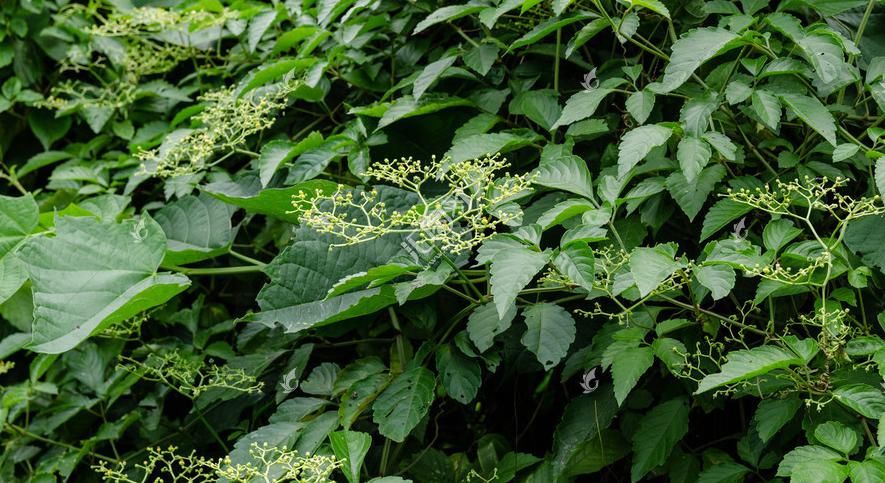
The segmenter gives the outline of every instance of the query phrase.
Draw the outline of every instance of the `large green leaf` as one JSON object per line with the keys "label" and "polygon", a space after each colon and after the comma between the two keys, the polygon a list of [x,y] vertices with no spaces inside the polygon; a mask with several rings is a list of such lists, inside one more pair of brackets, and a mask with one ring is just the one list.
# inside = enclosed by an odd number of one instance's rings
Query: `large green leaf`
{"label": "large green leaf", "polygon": [[590,292],[593,284],[595,271],[595,262],[593,252],[587,243],[583,241],[572,242],[561,250],[553,260],[554,266],[563,274],[573,281],[579,286]]}
{"label": "large green leaf", "polygon": [[618,160],[618,176],[623,177],[637,164],[641,161],[655,148],[665,144],[672,134],[672,129],[663,126],[655,125],[644,125],[636,128],[626,133],[623,137],[619,145]]}
{"label": "large green leaf", "polygon": [[707,164],[712,156],[712,152],[709,145],[702,139],[691,136],[685,136],[679,143],[677,149],[677,157],[683,174],[688,183],[694,183],[703,169]]}
{"label": "large green leaf", "polygon": [[808,96],[797,94],[780,94],[779,99],[808,125],[826,139],[831,145],[835,147],[837,143],[836,134],[836,125],[833,117],[824,105],[815,97]]}
{"label": "large green leaf", "polygon": [[777,346],[763,345],[751,349],[734,351],[727,354],[727,362],[722,365],[718,373],[708,375],[701,380],[695,394],[699,394],[712,389],[750,379],[765,374],[774,370],[788,367],[794,365],[801,365],[804,361],[790,351]]}
{"label": "large green leaf", "polygon": [[590,394],[580,395],[570,400],[564,411],[554,433],[552,464],[554,473],[558,475],[566,473],[569,468],[569,463],[579,450],[581,444],[593,439],[603,430],[608,427],[618,411],[618,405],[614,397],[611,385],[607,385]]}
{"label": "large green leaf", "polygon": [[475,310],[469,317],[467,324],[467,330],[469,337],[479,351],[484,352],[492,346],[495,337],[508,329],[516,315],[516,307],[514,303],[510,305],[504,316],[499,316],[496,306],[492,303],[486,303]]}
{"label": "large green leaf", "polygon": [[715,203],[709,210],[705,217],[701,232],[700,242],[711,236],[724,227],[734,221],[752,211],[752,206],[726,198],[724,198]]}
{"label": "large green leaf", "polygon": [[33,197],[29,195],[18,197],[0,196],[0,258],[2,258],[20,243],[27,235],[31,233],[38,224],[39,216],[38,207]]}
{"label": "large green leaf", "polygon": [[446,70],[454,64],[458,57],[457,55],[451,55],[442,58],[434,62],[427,64],[415,80],[413,86],[413,97],[417,102],[423,95],[442,75]]}
{"label": "large green leaf", "polygon": [[537,136],[522,134],[501,132],[499,133],[477,134],[460,139],[455,142],[447,154],[453,162],[458,162],[475,159],[483,158],[488,155],[494,155],[500,153],[504,153],[518,149],[531,144],[537,139]]}
{"label": "large green leaf", "polygon": [[836,400],[860,414],[870,419],[877,420],[885,414],[885,396],[880,388],[861,383],[857,383],[839,387],[833,391],[833,395]]}
{"label": "large green leaf", "polygon": [[567,311],[558,305],[550,303],[541,303],[527,307],[523,312],[527,329],[521,340],[522,344],[535,354],[539,362],[548,370],[555,366],[567,353],[569,347],[574,340],[576,332],[575,321]]}
{"label": "large green leaf", "polygon": [[669,92],[679,87],[706,61],[741,45],[740,37],[725,29],[711,27],[694,29],[685,34],[673,44],[670,60],[666,67],[661,84],[656,90],[661,93]]}
{"label": "large green leaf", "polygon": [[674,172],[666,180],[667,190],[690,220],[694,219],[701,210],[709,196],[715,188],[716,184],[725,177],[726,169],[720,164],[716,164],[703,169],[694,182],[690,183],[681,172]]}
{"label": "large green leaf", "polygon": [[231,206],[206,194],[198,196],[187,195],[165,206],[156,212],[154,217],[165,233],[167,242],[166,251],[163,261],[164,266],[182,265],[211,258],[226,252],[233,240],[234,234],[231,223],[231,217],[234,211]]}
{"label": "large green leaf", "polygon": [[593,116],[599,105],[606,96],[614,91],[618,86],[624,82],[623,79],[609,79],[602,83],[598,88],[590,90],[584,90],[575,94],[567,101],[560,117],[552,127],[554,129],[560,126],[565,126],[573,123]]}
{"label": "large green leaf", "polygon": [[870,216],[850,221],[845,233],[845,243],[848,248],[862,257],[865,264],[873,266],[884,272],[885,272],[885,246],[882,242],[885,237],[885,217],[879,216]]}
{"label": "large green leaf", "polygon": [[539,252],[526,247],[512,247],[502,249],[494,254],[490,268],[490,275],[491,293],[500,318],[504,318],[521,290],[525,288],[538,272],[548,263],[548,253]]}
{"label": "large green leaf", "polygon": [[378,426],[379,432],[384,436],[394,441],[402,443],[429,410],[434,398],[435,379],[433,374],[428,370],[422,367],[416,367],[405,372],[396,377],[373,404],[373,420]]}
{"label": "large green leaf", "polygon": [[358,483],[361,481],[360,474],[363,462],[371,446],[372,438],[370,434],[354,431],[337,431],[330,434],[329,436],[332,449],[338,459],[345,462],[341,469],[349,483]]}
{"label": "large green leaf", "polygon": [[139,221],[129,220],[120,224],[106,224],[89,217],[76,218],[62,217],[56,221],[56,236],[31,239],[21,250],[21,257],[27,266],[33,283],[34,319],[30,349],[36,352],[60,353],[71,349],[90,336],[149,308],[162,304],[189,286],[189,280],[180,274],[156,273],[165,252],[166,240],[160,225],[145,215]]}
{"label": "large green leaf", "polygon": [[792,396],[782,399],[766,399],[760,402],[754,415],[754,420],[756,424],[757,433],[761,441],[765,443],[769,440],[787,423],[793,418],[798,410],[802,406],[802,401],[797,397]]}
{"label": "large green leaf", "polygon": [[688,431],[688,420],[689,408],[684,398],[676,398],[658,405],[646,413],[639,422],[639,426],[633,437],[633,460],[631,470],[631,481],[635,482],[641,479],[652,469],[666,461],[675,446]]}
{"label": "large green leaf", "polygon": [[715,265],[705,265],[698,268],[695,272],[695,277],[699,283],[711,291],[712,298],[715,300],[720,300],[729,294],[734,287],[736,278],[734,270],[730,266],[717,264]]}
{"label": "large green leaf", "polygon": [[648,346],[626,348],[618,353],[612,363],[611,368],[615,397],[619,405],[622,405],[625,400],[642,375],[651,367],[654,361],[654,353],[652,348]]}
{"label": "large green leaf", "polygon": [[593,199],[593,189],[591,176],[586,162],[576,155],[566,155],[547,162],[543,162],[536,171],[533,183],[539,185],[574,193],[589,199]]}
{"label": "large green leaf", "polygon": [[669,244],[652,247],[642,247],[634,249],[630,255],[629,262],[630,272],[642,297],[649,294],[677,270],[683,266],[682,262],[674,259],[675,255],[675,245]]}
{"label": "large green leaf", "polygon": [[272,188],[262,189],[261,182],[257,176],[251,175],[242,177],[236,181],[222,181],[211,183],[202,188],[206,193],[227,203],[244,209],[249,212],[267,215],[292,223],[298,223],[299,214],[295,212],[292,203],[292,197],[302,192],[310,196],[318,190],[325,194],[332,194],[337,188],[337,184],[326,180],[313,180],[300,183],[284,188]]}
{"label": "large green leaf", "polygon": [[468,404],[476,397],[482,381],[481,376],[481,369],[477,361],[462,354],[458,349],[447,344],[439,348],[436,353],[436,364],[443,386],[450,397],[463,404]]}

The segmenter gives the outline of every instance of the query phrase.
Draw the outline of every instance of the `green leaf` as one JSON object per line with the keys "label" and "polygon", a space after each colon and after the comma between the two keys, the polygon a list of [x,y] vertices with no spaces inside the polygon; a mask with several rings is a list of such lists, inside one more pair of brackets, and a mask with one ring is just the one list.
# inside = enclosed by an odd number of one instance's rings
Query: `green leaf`
{"label": "green leaf", "polygon": [[518,149],[529,145],[537,140],[537,136],[528,136],[520,134],[506,133],[478,134],[466,137],[455,142],[447,154],[454,163],[481,158],[499,153],[504,153]]}
{"label": "green leaf", "polygon": [[491,303],[486,303],[472,312],[468,319],[467,328],[468,334],[471,340],[480,352],[484,352],[492,346],[494,338],[508,329],[516,315],[516,308],[515,304],[511,304],[503,317],[499,316],[495,304]]}
{"label": "green leaf", "polygon": [[679,269],[683,267],[683,262],[674,259],[677,250],[673,244],[666,244],[653,247],[643,247],[635,248],[631,253],[629,259],[630,272],[642,297],[646,296],[656,289],[659,285]]}
{"label": "green leaf", "polygon": [[525,46],[534,44],[555,31],[571,24],[599,17],[597,15],[589,13],[575,13],[564,18],[556,17],[551,18],[537,25],[530,31],[525,34],[510,45],[508,52],[518,49]]}
{"label": "green leaf", "polygon": [[665,144],[672,134],[672,130],[667,127],[656,125],[646,125],[635,128],[627,133],[623,136],[619,145],[618,160],[618,176],[623,177],[637,164],[641,161],[655,148]]}
{"label": "green leaf", "polygon": [[585,199],[568,199],[555,205],[544,213],[538,218],[537,223],[544,230],[548,229],[583,213],[594,209],[596,207]]}
{"label": "green leaf", "polygon": [[253,53],[261,39],[274,22],[278,12],[274,9],[269,9],[259,13],[252,18],[249,23],[247,36],[248,44],[248,52]]}
{"label": "green leaf", "polygon": [[462,354],[458,349],[454,349],[451,345],[443,345],[436,351],[436,366],[446,392],[450,397],[462,404],[468,404],[476,397],[482,381],[481,377],[482,373],[479,363],[474,359],[469,358]]}
{"label": "green leaf", "polygon": [[776,434],[791,420],[802,405],[802,401],[794,395],[781,399],[767,399],[760,401],[753,418],[756,424],[757,434],[762,442],[766,443]]}
{"label": "green leaf", "polygon": [[434,400],[435,377],[430,371],[422,367],[415,367],[397,376],[385,390],[378,396],[373,405],[373,422],[378,425],[379,432],[384,436],[401,444],[429,410]]}
{"label": "green leaf", "polygon": [[598,18],[586,23],[569,41],[564,52],[565,58],[570,58],[575,51],[583,46],[601,32],[611,26],[611,24],[608,19],[602,18]]}
{"label": "green leaf", "polygon": [[314,131],[306,137],[297,143],[281,140],[272,141],[264,145],[256,162],[259,170],[259,177],[262,187],[266,187],[270,182],[273,176],[279,168],[293,159],[298,156],[309,150],[317,148],[322,145],[323,137],[318,131]]}
{"label": "green leaf", "polygon": [[726,356],[727,362],[721,365],[719,373],[709,374],[701,380],[695,394],[699,394],[725,385],[732,384],[766,374],[774,370],[796,365],[802,365],[804,361],[791,352],[780,347],[768,345],[763,345],[749,349],[729,352]]}
{"label": "green leaf", "polygon": [[669,11],[665,5],[661,1],[657,0],[630,0],[630,3],[635,6],[643,7],[661,15],[662,16],[670,20],[670,15]]}
{"label": "green leaf", "polygon": [[360,474],[363,462],[372,444],[372,439],[371,435],[365,433],[352,431],[337,431],[330,434],[329,437],[332,449],[336,457],[345,462],[341,469],[349,483],[358,483],[361,481]]}
{"label": "green leaf", "polygon": [[624,82],[621,78],[604,82],[597,88],[588,91],[584,90],[575,94],[566,102],[561,115],[551,128],[554,129],[560,126],[565,126],[593,116],[601,102],[621,84]]}
{"label": "green leaf", "polygon": [[670,194],[690,220],[694,219],[701,210],[709,196],[714,190],[716,185],[724,178],[726,171],[722,165],[715,164],[702,170],[694,183],[690,183],[681,172],[674,172],[666,179],[666,185]]}
{"label": "green leaf", "polygon": [[267,215],[292,223],[297,223],[299,219],[299,214],[292,205],[292,197],[302,192],[308,195],[309,200],[317,190],[326,195],[333,193],[337,190],[337,183],[325,180],[313,180],[300,183],[284,188],[274,188],[262,189],[258,176],[244,176],[236,181],[222,181],[211,183],[203,187],[203,191],[224,202],[244,209],[249,212]]}
{"label": "green leaf", "polygon": [[496,45],[488,43],[482,43],[466,53],[462,57],[464,64],[478,73],[483,76],[487,75],[494,63],[498,58],[501,49]]}
{"label": "green leaf", "polygon": [[538,272],[547,264],[548,254],[535,251],[525,247],[513,247],[503,249],[494,254],[490,268],[490,277],[491,291],[499,317],[503,319],[521,290],[525,288]]}
{"label": "green leaf", "polygon": [[875,185],[878,192],[881,197],[885,192],[885,157],[884,157],[877,160],[875,166]]}
{"label": "green leaf", "polygon": [[627,110],[636,121],[640,125],[645,123],[654,107],[655,101],[655,94],[647,89],[637,91],[630,95],[626,101],[625,106]]}
{"label": "green leaf", "polygon": [[45,150],[49,150],[53,143],[63,138],[71,126],[71,116],[56,117],[52,112],[44,110],[32,110],[28,113],[27,120],[31,130],[38,139]]}
{"label": "green leaf", "polygon": [[719,28],[699,28],[691,30],[682,36],[673,45],[669,63],[667,64],[661,84],[656,91],[660,93],[667,93],[677,88],[687,81],[694,72],[706,61],[741,45],[740,37],[727,30]]}
{"label": "green leaf", "polygon": [[698,483],[739,483],[744,481],[744,476],[752,471],[743,464],[727,461],[718,462],[704,470],[698,477]]}
{"label": "green leaf", "polygon": [[164,231],[167,243],[162,265],[167,266],[183,265],[214,257],[227,252],[234,238],[234,233],[231,223],[231,217],[234,210],[227,204],[206,194],[198,196],[188,195],[168,204],[155,213],[154,218]]}
{"label": "green leaf", "polygon": [[837,462],[841,459],[840,454],[821,446],[801,446],[792,450],[785,455],[778,467],[777,476],[790,477],[792,481],[805,483],[818,482],[842,482],[847,475],[847,468]]}
{"label": "green leaf", "polygon": [[643,478],[649,471],[665,462],[676,445],[688,431],[688,420],[689,408],[684,398],[676,398],[660,404],[649,411],[640,419],[638,428],[633,437],[633,460],[631,470],[631,481],[636,482]]}
{"label": "green leaf", "polygon": [[0,306],[13,296],[22,286],[27,281],[28,277],[26,267],[16,255],[9,255],[0,258]]}
{"label": "green leaf", "polygon": [[547,162],[543,162],[535,172],[533,184],[566,191],[580,195],[588,199],[594,199],[591,175],[585,161],[576,155],[566,155]]}
{"label": "green leaf", "polygon": [[567,353],[569,347],[574,340],[576,332],[575,322],[570,313],[558,305],[551,303],[539,303],[528,307],[522,311],[527,328],[521,339],[522,344],[531,351],[547,371],[558,364]]}
{"label": "green leaf", "polygon": [[557,270],[564,275],[589,292],[593,290],[592,286],[595,274],[595,263],[593,251],[586,242],[582,241],[572,242],[561,250],[558,255],[554,258],[553,263]]}
{"label": "green leaf", "polygon": [[526,117],[546,130],[552,130],[554,125],[561,115],[562,109],[559,104],[558,99],[558,93],[550,89],[527,91],[519,95],[514,101],[519,103],[520,110]]}
{"label": "green leaf", "polygon": [[835,421],[828,421],[817,426],[814,430],[814,437],[819,442],[846,455],[853,453],[859,442],[858,435],[853,430],[839,422]]}
{"label": "green leaf", "polygon": [[485,8],[483,5],[476,5],[467,4],[463,5],[453,5],[440,8],[433,12],[416,25],[412,34],[416,34],[434,25],[442,22],[451,21],[477,12]]}
{"label": "green leaf", "polygon": [[857,145],[849,143],[845,143],[839,145],[834,149],[832,158],[834,162],[842,161],[852,157],[859,151],[859,147]]}
{"label": "green leaf", "polygon": [[582,444],[597,437],[600,432],[609,426],[618,411],[618,406],[614,398],[611,385],[606,385],[589,395],[580,395],[570,400],[564,411],[554,433],[553,453],[552,460],[553,472],[558,475],[564,474],[573,466],[569,463],[574,460],[581,448]]}
{"label": "green leaf", "polygon": [[752,94],[751,99],[751,107],[764,125],[773,131],[777,130],[781,117],[781,104],[777,96],[767,90],[761,89],[755,89]]}
{"label": "green leaf", "polygon": [[725,94],[727,102],[731,105],[734,105],[743,102],[751,96],[753,90],[750,86],[743,82],[738,80],[734,80],[729,83],[726,89]]}
{"label": "green leaf", "polygon": [[413,97],[417,102],[423,95],[442,75],[446,70],[454,64],[458,57],[457,55],[451,55],[442,58],[434,62],[427,64],[415,80],[413,86]]}
{"label": "green leaf", "polygon": [[683,174],[686,180],[689,184],[694,183],[702,170],[707,164],[712,156],[712,152],[709,146],[706,142],[699,138],[688,136],[679,141],[677,152],[677,157]]}
{"label": "green leaf", "polygon": [[885,464],[874,459],[870,459],[862,462],[852,461],[848,461],[849,472],[850,478],[852,483],[876,483],[885,481]]}
{"label": "green leaf", "polygon": [[56,221],[56,237],[33,238],[21,248],[21,259],[26,264],[33,283],[34,318],[30,348],[34,352],[61,353],[71,349],[90,336],[149,308],[162,304],[189,286],[189,280],[180,274],[156,273],[165,252],[166,241],[161,227],[145,214],[138,223],[132,219],[120,224],[106,224],[89,217],[62,217]]}
{"label": "green leaf", "polygon": [[574,453],[566,468],[566,476],[571,477],[596,473],[609,466],[626,456],[630,451],[630,445],[619,432],[609,429],[596,434],[592,439],[583,441],[575,448]]}
{"label": "green leaf", "polygon": [[763,243],[766,248],[777,252],[798,236],[802,234],[802,230],[795,227],[792,221],[788,219],[783,218],[770,221],[763,230]]}
{"label": "green leaf", "polygon": [[857,383],[839,387],[832,392],[835,399],[847,407],[868,418],[878,420],[885,412],[885,397],[881,389],[862,383]]}
{"label": "green leaf", "polygon": [[714,300],[720,300],[729,294],[735,285],[735,274],[734,269],[726,265],[717,265],[706,265],[702,266],[695,272],[695,276],[700,284],[709,289]]}
{"label": "green leaf", "polygon": [[29,194],[21,197],[11,197],[0,195],[0,260],[13,250],[36,228],[39,221],[39,213],[38,206],[33,197]]}
{"label": "green leaf", "polygon": [[611,370],[614,388],[615,398],[620,407],[640,378],[652,365],[654,361],[654,352],[652,348],[648,346],[627,348],[621,351],[614,359],[611,366]]}
{"label": "green leaf", "polygon": [[403,119],[434,113],[448,108],[467,106],[471,106],[474,104],[470,100],[454,97],[449,97],[433,93],[425,95],[419,100],[414,99],[411,95],[404,96],[393,101],[383,113],[376,129],[382,129],[394,123]]}
{"label": "green leaf", "polygon": [[808,125],[817,132],[833,146],[837,145],[835,120],[828,110],[817,98],[798,94],[779,94],[780,100]]}
{"label": "green leaf", "polygon": [[705,217],[701,234],[700,241],[707,239],[724,227],[752,210],[752,206],[726,198],[720,200],[710,208]]}

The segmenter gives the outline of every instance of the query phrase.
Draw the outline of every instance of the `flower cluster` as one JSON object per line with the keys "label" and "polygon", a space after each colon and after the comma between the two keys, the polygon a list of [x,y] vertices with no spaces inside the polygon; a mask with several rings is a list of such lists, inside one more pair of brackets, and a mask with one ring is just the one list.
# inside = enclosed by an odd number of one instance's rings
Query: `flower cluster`
{"label": "flower cluster", "polygon": [[[93,467],[105,481],[120,483],[151,483],[168,482],[206,483],[218,481],[220,477],[236,483],[293,481],[301,483],[324,483],[331,482],[330,476],[333,471],[341,466],[344,462],[328,456],[306,454],[302,456],[296,451],[291,451],[263,444],[252,443],[249,452],[253,462],[242,464],[232,464],[230,456],[215,460],[197,456],[194,450],[187,454],[180,454],[177,447],[171,446],[165,449],[157,448],[148,448],[148,458],[141,463],[133,465],[136,471],[130,471],[124,461],[111,468],[105,461]],[[133,472],[140,476],[132,476]]]}
{"label": "flower cluster", "polygon": [[237,18],[237,12],[227,8],[218,13],[201,10],[194,10],[180,11],[154,7],[141,7],[123,11],[117,11],[113,13],[100,25],[94,25],[88,28],[87,32],[93,35],[112,37],[128,37],[160,33],[166,31],[179,31],[196,30],[224,24],[228,20]]}
{"label": "flower cluster", "polygon": [[[866,216],[881,214],[885,213],[885,206],[878,202],[881,198],[877,195],[867,198],[855,199],[838,191],[848,183],[847,179],[839,177],[834,179],[806,177],[802,180],[795,180],[787,182],[776,180],[774,187],[768,186],[752,190],[744,188],[737,190],[728,190],[726,197],[769,213],[800,218],[807,217],[811,211],[825,211],[841,222]],[[797,205],[804,207],[808,212],[799,216],[789,209]]]}
{"label": "flower cluster", "polygon": [[286,106],[288,95],[300,85],[299,80],[288,80],[260,93],[251,92],[240,98],[233,88],[224,88],[206,93],[198,99],[205,105],[205,109],[193,118],[201,125],[195,129],[179,131],[169,136],[162,146],[156,149],[141,151],[137,155],[142,162],[143,172],[160,177],[173,177],[197,172],[209,166],[216,151],[225,151],[228,156],[244,144],[248,137],[273,125],[275,118],[275,113]]}
{"label": "flower cluster", "polygon": [[[318,191],[310,195],[302,192],[293,197],[294,210],[301,213],[302,223],[321,232],[335,235],[344,241],[332,246],[344,246],[366,242],[391,233],[417,236],[420,243],[453,254],[469,251],[493,234],[497,225],[515,222],[522,214],[516,206],[507,206],[511,201],[530,193],[531,178],[526,175],[511,175],[508,171],[500,176],[496,173],[509,166],[505,159],[497,155],[452,164],[448,159],[438,160],[434,156],[428,164],[408,158],[374,164],[365,173],[368,177],[387,182],[416,194],[419,202],[404,211],[391,210],[379,197],[378,190],[357,190],[341,185],[331,196]],[[434,197],[425,197],[427,185],[440,184],[449,189],[444,193]]]}
{"label": "flower cluster", "polygon": [[166,352],[149,354],[143,362],[126,357],[120,357],[127,364],[120,364],[120,368],[135,374],[146,380],[161,382],[167,385],[183,395],[192,399],[213,388],[234,390],[246,393],[260,393],[264,383],[256,380],[255,376],[248,374],[242,369],[216,365],[211,360],[204,362],[201,356],[185,354],[178,350],[172,350]]}

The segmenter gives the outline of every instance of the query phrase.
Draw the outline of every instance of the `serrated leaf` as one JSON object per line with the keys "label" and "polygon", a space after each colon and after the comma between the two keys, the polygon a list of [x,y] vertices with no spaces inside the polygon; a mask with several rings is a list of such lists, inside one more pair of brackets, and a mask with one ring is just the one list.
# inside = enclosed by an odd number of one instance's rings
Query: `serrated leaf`
{"label": "serrated leaf", "polygon": [[832,115],[822,103],[817,98],[798,94],[779,94],[780,100],[808,125],[832,145],[836,146],[837,142],[835,121]]}
{"label": "serrated leaf", "polygon": [[650,153],[652,149],[665,144],[672,134],[672,130],[667,127],[656,125],[648,125],[635,128],[627,133],[623,136],[619,145],[618,160],[618,176],[623,177],[637,164],[645,158]]}
{"label": "serrated leaf", "polygon": [[499,317],[503,319],[511,307],[520,291],[525,288],[538,272],[547,264],[548,258],[547,254],[535,251],[525,247],[503,248],[494,254],[490,268],[490,276],[491,292]]}
{"label": "serrated leaf", "polygon": [[259,177],[262,187],[266,187],[270,182],[273,176],[280,167],[291,160],[309,150],[317,148],[323,143],[323,135],[317,131],[315,131],[297,143],[279,140],[269,142],[262,147],[260,154],[256,162],[259,170]]}
{"label": "serrated leaf", "polygon": [[479,351],[484,352],[492,346],[495,337],[508,329],[516,315],[516,305],[512,303],[502,318],[499,315],[496,306],[492,303],[486,303],[478,308],[468,317],[467,330],[469,337]]}
{"label": "serrated leaf", "polygon": [[819,442],[846,455],[851,454],[857,446],[859,441],[858,435],[852,429],[837,421],[828,421],[817,426],[814,430],[814,437]]}
{"label": "serrated leaf", "polygon": [[655,94],[647,89],[637,91],[630,95],[626,101],[625,106],[627,110],[640,125],[645,123],[654,107],[655,101]]}
{"label": "serrated leaf", "polygon": [[727,362],[720,367],[720,372],[708,375],[701,380],[695,393],[699,394],[725,385],[732,384],[766,374],[774,370],[796,365],[802,365],[804,361],[791,352],[780,347],[768,345],[764,345],[749,349],[729,352],[726,356]]}
{"label": "serrated leaf", "polygon": [[672,245],[659,245],[655,247],[643,247],[635,248],[631,253],[629,259],[629,268],[641,296],[645,297],[653,291],[665,280],[684,265],[678,260],[674,260],[676,248]]}
{"label": "serrated leaf", "polygon": [[413,86],[413,97],[417,102],[423,95],[442,75],[446,70],[454,64],[458,57],[457,55],[451,55],[442,58],[431,63],[427,64],[415,80]]}
{"label": "serrated leaf", "polygon": [[737,147],[728,137],[721,133],[714,131],[705,132],[702,138],[706,141],[724,158],[730,161],[735,161],[737,154]]}
{"label": "serrated leaf", "polygon": [[575,193],[588,199],[594,200],[592,179],[586,162],[577,156],[567,155],[555,159],[549,162],[543,162],[535,172],[534,184]]}
{"label": "serrated leaf", "polygon": [[885,195],[885,157],[884,157],[877,160],[875,166],[875,182],[876,188],[881,197],[882,196]]}
{"label": "serrated leaf", "polygon": [[476,397],[482,381],[481,376],[482,372],[479,363],[474,359],[469,358],[450,345],[443,345],[436,351],[436,366],[446,393],[453,399],[463,404],[468,404]]}
{"label": "serrated leaf", "polygon": [[664,75],[658,92],[663,93],[669,92],[677,88],[690,78],[691,74],[709,59],[726,52],[740,45],[739,37],[730,31],[719,28],[698,28],[688,32],[673,44],[670,60],[665,69]]}
{"label": "serrated leaf", "polygon": [[573,123],[593,116],[599,105],[606,96],[613,92],[615,88],[623,82],[621,79],[620,82],[603,83],[600,87],[588,91],[584,90],[575,94],[567,101],[559,118],[554,124],[552,128],[569,125]]}
{"label": "serrated leaf", "polygon": [[501,133],[477,134],[460,139],[453,144],[447,154],[454,163],[481,158],[499,153],[504,153],[518,149],[531,144],[536,140],[536,137],[503,132]]}
{"label": "serrated leaf", "polygon": [[234,234],[231,219],[234,209],[223,202],[206,194],[198,196],[188,195],[166,205],[155,213],[154,218],[164,231],[167,243],[162,265],[167,266],[183,265],[214,257],[226,252],[233,241]]}
{"label": "serrated leaf", "polygon": [[449,21],[475,13],[483,9],[485,6],[479,5],[464,4],[466,5],[454,5],[442,7],[434,11],[418,23],[411,34],[416,34],[434,25],[442,22]]}
{"label": "serrated leaf", "polygon": [[329,437],[332,449],[336,457],[344,463],[341,469],[349,483],[358,483],[361,481],[360,474],[364,459],[371,447],[372,441],[372,436],[366,433],[351,431],[337,431],[330,434]]}
{"label": "serrated leaf", "polygon": [[688,420],[689,408],[684,398],[676,398],[658,405],[646,413],[639,422],[639,426],[633,437],[633,460],[631,470],[631,481],[636,482],[643,478],[649,471],[665,462],[676,445],[688,431]]}
{"label": "serrated leaf", "polygon": [[857,383],[839,387],[832,392],[835,399],[847,407],[868,418],[878,420],[885,412],[885,397],[881,389],[862,383]]}
{"label": "serrated leaf", "polygon": [[720,200],[710,208],[705,217],[700,238],[700,241],[705,240],[727,225],[750,212],[753,208],[748,205],[726,198]]}
{"label": "serrated leaf", "polygon": [[652,348],[648,346],[637,347],[627,348],[621,351],[614,359],[611,366],[611,370],[614,387],[614,392],[616,400],[620,407],[640,378],[652,365],[654,361],[654,353]]}
{"label": "serrated leaf", "polygon": [[596,207],[590,202],[583,199],[568,199],[555,205],[544,213],[538,218],[537,223],[544,230],[560,224],[567,220],[586,212],[594,209]]}
{"label": "serrated leaf", "polygon": [[521,343],[533,353],[544,368],[548,370],[557,365],[567,353],[569,347],[574,340],[576,332],[575,322],[570,313],[558,305],[551,303],[540,303],[528,307],[522,311],[527,328],[521,339]]}
{"label": "serrated leaf", "polygon": [[832,158],[834,162],[837,162],[845,160],[853,156],[858,152],[859,148],[857,145],[849,143],[845,143],[839,145],[834,149]]}
{"label": "serrated leaf", "polygon": [[720,300],[729,294],[733,288],[735,283],[735,274],[734,269],[726,265],[720,265],[705,265],[701,267],[695,272],[695,276],[700,284],[709,289],[714,300]]}
{"label": "serrated leaf", "polygon": [[697,483],[738,483],[743,481],[745,475],[752,471],[742,464],[728,461],[718,462],[704,470],[698,477]]}
{"label": "serrated leaf", "polygon": [[33,238],[21,248],[20,258],[26,265],[33,284],[34,318],[30,350],[45,353],[60,353],[71,349],[90,336],[147,309],[164,303],[190,285],[188,278],[180,274],[156,273],[165,252],[166,241],[161,226],[144,214],[140,221],[128,220],[120,224],[107,224],[90,217],[61,217],[56,222],[56,237]]}
{"label": "serrated leaf", "polygon": [[683,174],[686,180],[689,184],[694,183],[700,173],[707,164],[712,156],[712,152],[706,142],[701,139],[691,136],[687,136],[680,140],[677,149],[677,157]]}
{"label": "serrated leaf", "polygon": [[854,461],[849,461],[848,464],[850,479],[852,483],[876,483],[885,481],[885,464],[874,459],[870,459],[862,462]]}
{"label": "serrated leaf", "polygon": [[730,82],[727,87],[725,93],[727,102],[731,105],[735,105],[744,101],[750,97],[753,91],[751,87],[742,81],[736,80]]}
{"label": "serrated leaf", "polygon": [[373,422],[378,425],[379,432],[384,436],[396,442],[402,443],[410,433],[427,413],[434,399],[435,378],[430,371],[422,367],[415,367],[404,372],[395,378],[385,390],[378,396],[373,405]]}
{"label": "serrated leaf", "polygon": [[258,176],[250,175],[235,181],[222,181],[211,183],[202,187],[203,191],[216,198],[228,204],[242,208],[249,212],[267,215],[292,223],[298,223],[300,214],[292,205],[292,197],[302,192],[308,196],[308,200],[312,198],[317,190],[323,194],[328,195],[337,191],[337,184],[326,180],[313,180],[300,183],[284,188],[270,188],[262,189]]}
{"label": "serrated leaf", "polygon": [[757,89],[753,91],[751,98],[751,106],[753,110],[765,126],[774,131],[776,131],[781,118],[781,104],[777,97],[772,93],[763,89]]}
{"label": "serrated leaf", "polygon": [[537,24],[534,28],[512,43],[508,49],[508,53],[522,47],[534,44],[555,31],[571,24],[599,17],[597,15],[585,12],[580,13],[574,13],[566,17],[554,17]]}
{"label": "serrated leaf", "polygon": [[841,457],[837,452],[821,446],[810,445],[797,447],[786,454],[778,467],[777,476],[791,477],[791,481],[803,482],[822,481],[842,482],[848,469],[838,463]]}
{"label": "serrated leaf", "polygon": [[630,0],[630,3],[635,6],[639,6],[650,10],[670,20],[670,13],[666,6],[662,2],[658,0]]}
{"label": "serrated leaf", "polygon": [[757,434],[762,442],[766,443],[791,420],[802,405],[802,401],[794,395],[783,399],[767,399],[760,401],[753,418],[756,424]]}
{"label": "serrated leaf", "polygon": [[690,220],[694,219],[701,210],[706,201],[715,188],[716,184],[724,178],[726,171],[722,165],[716,164],[703,169],[694,183],[690,183],[681,172],[674,172],[667,178],[666,185],[670,194]]}
{"label": "serrated leaf", "polygon": [[558,255],[554,258],[553,263],[557,270],[584,289],[588,291],[592,291],[595,271],[595,264],[593,251],[586,242],[579,242],[572,243],[561,249]]}

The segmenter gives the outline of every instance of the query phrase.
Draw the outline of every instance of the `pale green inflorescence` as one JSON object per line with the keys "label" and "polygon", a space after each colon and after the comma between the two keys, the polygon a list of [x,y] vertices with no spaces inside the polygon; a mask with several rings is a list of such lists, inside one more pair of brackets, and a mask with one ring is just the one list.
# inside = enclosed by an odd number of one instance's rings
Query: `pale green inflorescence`
{"label": "pale green inflorescence", "polygon": [[[498,155],[456,163],[433,157],[427,164],[409,157],[376,163],[364,173],[367,177],[386,182],[416,194],[420,202],[405,211],[392,211],[380,200],[378,190],[356,191],[342,184],[331,196],[316,191],[312,196],[302,192],[293,197],[293,205],[301,214],[302,223],[321,232],[335,235],[344,241],[331,246],[346,246],[369,241],[388,234],[416,234],[421,242],[446,252],[456,254],[471,250],[492,234],[498,225],[514,222],[521,217],[521,211],[509,209],[508,203],[531,192],[531,175],[511,175],[508,171],[499,176],[497,172],[509,166],[506,160]],[[440,183],[449,189],[444,193],[434,197],[425,197],[425,188],[432,183]]]}

